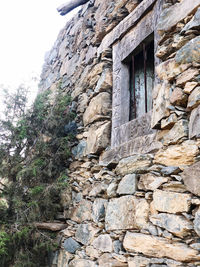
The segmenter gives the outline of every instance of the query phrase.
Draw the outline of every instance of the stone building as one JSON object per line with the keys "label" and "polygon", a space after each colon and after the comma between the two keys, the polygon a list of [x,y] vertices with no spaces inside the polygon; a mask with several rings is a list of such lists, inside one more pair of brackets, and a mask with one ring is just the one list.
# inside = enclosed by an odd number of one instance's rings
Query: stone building
{"label": "stone building", "polygon": [[53,266],[66,267],[155,267],[200,266],[200,185],[199,181],[200,163],[200,105],[200,0],[92,0],[83,5],[78,13],[59,34],[54,46],[46,58],[41,77],[40,91],[49,90],[53,93],[58,89],[71,94],[73,107],[77,112],[76,122],[78,129],[77,139],[79,144],[73,148],[74,159],[69,168],[71,183],[70,195],[72,200],[70,207],[66,206],[64,214],[68,227],[59,233],[62,247],[54,257]]}

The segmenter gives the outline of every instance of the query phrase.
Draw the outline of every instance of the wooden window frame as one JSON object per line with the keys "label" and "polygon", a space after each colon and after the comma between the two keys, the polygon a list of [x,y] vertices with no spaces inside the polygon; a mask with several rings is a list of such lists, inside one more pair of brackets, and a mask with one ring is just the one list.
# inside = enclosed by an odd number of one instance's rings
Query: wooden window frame
{"label": "wooden window frame", "polygon": [[[129,82],[130,78],[129,67],[127,63],[126,64],[127,60],[133,53],[141,43],[154,33],[155,27],[154,19],[155,12],[152,10],[138,22],[138,24],[131,30],[117,43],[113,45],[113,86],[112,119],[111,147],[114,148],[123,144],[130,141],[130,140],[141,136],[153,134],[155,130],[151,129],[150,122],[151,124],[151,112],[149,112],[140,117],[130,121],[129,119],[130,113],[130,86]],[[157,46],[156,37],[154,40],[154,52]],[[154,66],[156,66],[156,63],[154,59]]]}
{"label": "wooden window frame", "polygon": [[[130,60],[128,62],[129,66],[130,94],[130,102],[129,121],[137,118],[152,110],[152,96],[154,77],[155,72],[154,69],[154,35],[150,35],[145,42],[144,40],[138,49],[136,47],[136,53],[134,53],[130,56]],[[142,68],[140,67],[142,62]],[[139,72],[140,74],[138,78]],[[153,52],[152,50],[153,47]]]}

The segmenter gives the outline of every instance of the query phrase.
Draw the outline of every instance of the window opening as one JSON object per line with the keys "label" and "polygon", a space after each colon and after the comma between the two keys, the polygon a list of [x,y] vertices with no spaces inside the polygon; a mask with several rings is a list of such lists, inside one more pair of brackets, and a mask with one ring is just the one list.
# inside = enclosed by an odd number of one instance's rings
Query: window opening
{"label": "window opening", "polygon": [[130,78],[130,109],[129,120],[132,120],[143,115],[148,112],[152,109],[152,92],[154,81],[154,40],[148,43],[144,42],[134,51],[138,51],[131,55],[129,70]]}

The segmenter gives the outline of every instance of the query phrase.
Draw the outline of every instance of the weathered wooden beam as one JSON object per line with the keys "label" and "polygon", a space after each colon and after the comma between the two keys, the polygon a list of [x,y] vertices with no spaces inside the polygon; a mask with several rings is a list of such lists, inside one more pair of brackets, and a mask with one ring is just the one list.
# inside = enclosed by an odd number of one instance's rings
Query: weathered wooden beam
{"label": "weathered wooden beam", "polygon": [[58,7],[57,10],[60,14],[60,15],[64,16],[65,15],[77,7],[84,4],[88,2],[90,0],[72,0]]}

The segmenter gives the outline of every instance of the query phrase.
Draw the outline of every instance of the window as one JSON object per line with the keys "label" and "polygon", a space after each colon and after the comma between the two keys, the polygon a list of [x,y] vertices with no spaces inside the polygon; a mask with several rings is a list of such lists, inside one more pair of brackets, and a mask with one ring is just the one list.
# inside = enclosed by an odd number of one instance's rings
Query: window
{"label": "window", "polygon": [[131,142],[130,141],[138,143],[138,140],[142,139],[141,137],[147,138],[155,132],[151,128],[152,93],[154,84],[154,63],[156,59],[154,55],[154,42],[157,47],[157,42],[154,38],[155,23],[154,12],[149,12],[148,15],[144,16],[129,32],[124,35],[122,39],[117,42],[113,45],[113,83],[112,106],[112,121],[111,144],[111,148],[115,148]]}
{"label": "window", "polygon": [[136,50],[136,52],[131,55],[131,59],[129,63],[130,90],[130,107],[129,120],[132,120],[143,115],[148,112],[152,109],[152,93],[154,82],[154,44],[153,40],[147,43],[143,42]]}

